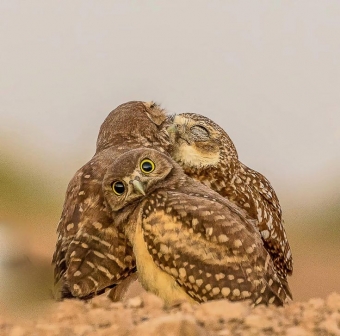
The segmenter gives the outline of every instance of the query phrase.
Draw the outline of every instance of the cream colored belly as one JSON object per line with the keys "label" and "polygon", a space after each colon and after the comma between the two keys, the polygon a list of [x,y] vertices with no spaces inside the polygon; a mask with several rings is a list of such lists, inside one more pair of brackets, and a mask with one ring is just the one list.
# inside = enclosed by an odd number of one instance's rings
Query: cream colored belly
{"label": "cream colored belly", "polygon": [[164,300],[166,305],[170,305],[179,301],[188,301],[194,303],[196,303],[185,291],[182,287],[180,287],[173,277],[160,269],[154,262],[147,249],[140,224],[138,222],[134,239],[134,252],[136,259],[139,280],[144,288],[160,297]]}

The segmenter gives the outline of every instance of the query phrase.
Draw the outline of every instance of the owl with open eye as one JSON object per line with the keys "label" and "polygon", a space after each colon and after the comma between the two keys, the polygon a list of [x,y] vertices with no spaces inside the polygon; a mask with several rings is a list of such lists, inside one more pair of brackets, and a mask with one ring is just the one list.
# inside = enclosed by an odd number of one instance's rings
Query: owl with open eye
{"label": "owl with open eye", "polygon": [[136,260],[139,280],[145,289],[161,297],[168,305],[178,301],[203,302],[210,300],[226,298],[232,301],[249,300],[254,304],[269,304],[282,305],[290,299],[276,272],[271,258],[264,246],[260,234],[253,221],[245,212],[226,199],[199,182],[188,177],[177,163],[168,156],[153,149],[139,148],[120,155],[107,170],[102,185],[105,199],[112,212],[115,227],[124,232],[132,247]]}
{"label": "owl with open eye", "polygon": [[59,234],[53,259],[55,270],[55,281],[61,292],[56,295],[62,298],[70,297],[87,298],[99,293],[108,287],[116,285],[135,270],[135,260],[131,246],[124,233],[118,230],[118,226],[111,224],[115,221],[111,214],[111,210],[107,208],[102,191],[102,182],[107,168],[116,157],[129,150],[140,147],[150,147],[155,148],[161,152],[165,152],[169,144],[168,137],[162,125],[166,120],[166,114],[155,103],[131,102],[119,106],[111,112],[102,125],[98,136],[96,153],[92,159],[77,171],[69,184],[61,217],[57,230]]}
{"label": "owl with open eye", "polygon": [[287,275],[291,275],[293,270],[292,254],[284,227],[281,208],[275,192],[269,181],[261,174],[249,168],[239,161],[235,146],[225,131],[210,119],[201,115],[190,113],[184,113],[169,118],[170,125],[168,129],[172,146],[170,151],[172,158],[181,165],[187,175],[201,182],[232,202],[245,211],[255,221],[262,238],[264,246],[273,261],[275,269],[287,293],[291,296],[287,280]]}

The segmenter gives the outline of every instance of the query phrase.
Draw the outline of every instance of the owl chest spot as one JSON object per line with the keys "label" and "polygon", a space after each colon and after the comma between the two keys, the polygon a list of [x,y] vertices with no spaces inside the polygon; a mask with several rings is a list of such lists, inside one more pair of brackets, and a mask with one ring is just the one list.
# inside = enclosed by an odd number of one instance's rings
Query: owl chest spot
{"label": "owl chest spot", "polygon": [[144,238],[143,230],[140,222],[137,225],[133,243],[134,251],[138,273],[139,280],[144,288],[162,298],[167,305],[177,301],[193,301],[188,295],[183,288],[181,288],[173,277],[159,268],[151,256],[147,248]]}

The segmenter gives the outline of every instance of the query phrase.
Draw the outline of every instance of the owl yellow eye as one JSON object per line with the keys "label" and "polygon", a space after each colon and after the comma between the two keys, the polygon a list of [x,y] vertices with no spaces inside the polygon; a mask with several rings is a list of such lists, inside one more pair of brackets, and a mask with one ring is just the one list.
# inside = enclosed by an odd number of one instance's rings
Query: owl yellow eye
{"label": "owl yellow eye", "polygon": [[140,164],[141,171],[146,174],[148,174],[154,171],[155,167],[155,166],[154,162],[148,159],[144,159]]}
{"label": "owl yellow eye", "polygon": [[113,182],[111,186],[114,193],[119,196],[123,194],[125,191],[125,187],[124,183],[120,181],[115,181],[117,182]]}

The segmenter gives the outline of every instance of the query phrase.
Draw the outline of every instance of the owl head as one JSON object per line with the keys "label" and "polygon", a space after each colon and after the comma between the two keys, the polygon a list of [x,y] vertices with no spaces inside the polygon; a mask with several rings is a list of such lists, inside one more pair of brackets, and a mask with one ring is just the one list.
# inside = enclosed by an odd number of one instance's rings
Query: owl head
{"label": "owl head", "polygon": [[120,105],[110,113],[101,125],[97,141],[97,153],[102,150],[110,146],[113,141],[118,137],[124,137],[127,133],[130,138],[144,138],[153,140],[158,139],[166,147],[168,140],[168,136],[161,125],[166,122],[167,118],[164,110],[160,108],[160,106],[153,102],[132,101]]}
{"label": "owl head", "polygon": [[198,168],[204,168],[218,165],[222,161],[230,161],[238,159],[237,151],[233,143],[225,131],[214,122],[205,116],[193,113],[184,113],[170,117],[168,122],[170,125],[167,129],[172,147],[171,149],[173,158],[182,165]]}
{"label": "owl head", "polygon": [[108,169],[103,181],[103,191],[105,196],[113,211],[117,211],[140,200],[158,188],[165,187],[167,183],[173,184],[173,180],[180,181],[179,174],[184,174],[179,166],[169,157],[153,149],[139,148],[125,153],[118,157]]}

